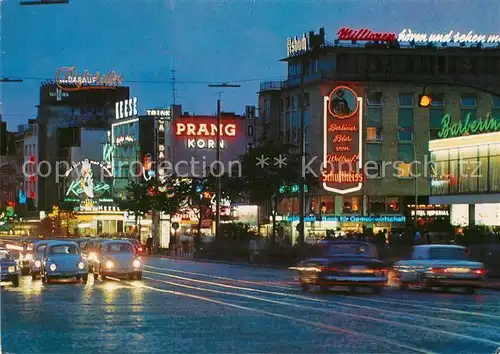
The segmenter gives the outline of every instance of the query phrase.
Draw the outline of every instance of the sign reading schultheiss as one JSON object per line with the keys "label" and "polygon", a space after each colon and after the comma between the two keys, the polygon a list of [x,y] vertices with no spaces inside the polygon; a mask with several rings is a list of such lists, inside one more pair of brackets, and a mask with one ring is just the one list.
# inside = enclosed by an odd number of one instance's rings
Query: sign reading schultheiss
{"label": "sign reading schultheiss", "polygon": [[324,97],[324,128],[323,166],[321,180],[324,189],[328,191],[343,194],[355,192],[361,190],[364,177],[362,167],[363,139],[362,135],[363,99],[363,90],[359,87],[337,84],[329,95]]}

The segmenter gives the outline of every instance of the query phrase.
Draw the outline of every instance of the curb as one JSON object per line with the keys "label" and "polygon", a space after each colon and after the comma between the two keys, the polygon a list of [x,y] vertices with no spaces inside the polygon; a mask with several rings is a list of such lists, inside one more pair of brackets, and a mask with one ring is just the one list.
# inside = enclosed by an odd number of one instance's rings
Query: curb
{"label": "curb", "polygon": [[263,264],[252,264],[241,262],[234,262],[208,259],[192,258],[177,257],[161,255],[151,255],[147,258],[159,258],[177,260],[181,260],[197,262],[204,263],[210,263],[223,264],[239,266],[259,268],[282,269],[287,269],[290,267],[286,266],[267,265]]}

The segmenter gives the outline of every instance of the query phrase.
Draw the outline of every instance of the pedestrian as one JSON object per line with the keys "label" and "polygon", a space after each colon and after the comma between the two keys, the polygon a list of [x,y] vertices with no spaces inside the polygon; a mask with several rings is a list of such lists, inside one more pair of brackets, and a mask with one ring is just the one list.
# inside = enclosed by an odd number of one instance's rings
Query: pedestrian
{"label": "pedestrian", "polygon": [[149,235],[147,240],[146,242],[146,246],[148,250],[148,254],[151,255],[153,246],[153,239],[151,235]]}

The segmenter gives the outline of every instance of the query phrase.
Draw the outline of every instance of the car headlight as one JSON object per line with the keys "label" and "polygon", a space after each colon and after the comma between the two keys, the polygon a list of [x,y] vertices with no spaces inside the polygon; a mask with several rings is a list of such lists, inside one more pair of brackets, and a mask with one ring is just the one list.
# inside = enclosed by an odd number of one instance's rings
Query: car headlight
{"label": "car headlight", "polygon": [[40,268],[41,266],[41,261],[40,260],[36,260],[35,263],[34,262],[36,268]]}
{"label": "car headlight", "polygon": [[11,273],[17,272],[16,271],[16,267],[14,266],[9,266],[8,268],[8,272]]}
{"label": "car headlight", "polygon": [[84,262],[79,262],[78,264],[78,268],[81,270],[85,268],[85,266]]}
{"label": "car headlight", "polygon": [[106,268],[113,268],[114,266],[113,262],[111,261],[107,261],[105,265],[106,265]]}
{"label": "car headlight", "polygon": [[49,268],[51,271],[55,271],[57,268],[56,264],[51,264],[49,267]]}
{"label": "car headlight", "polygon": [[97,257],[96,253],[92,252],[90,252],[88,256],[88,259],[92,261],[96,260],[97,258]]}
{"label": "car headlight", "polygon": [[141,267],[141,263],[140,261],[136,259],[136,260],[133,261],[133,266],[134,268],[138,268]]}

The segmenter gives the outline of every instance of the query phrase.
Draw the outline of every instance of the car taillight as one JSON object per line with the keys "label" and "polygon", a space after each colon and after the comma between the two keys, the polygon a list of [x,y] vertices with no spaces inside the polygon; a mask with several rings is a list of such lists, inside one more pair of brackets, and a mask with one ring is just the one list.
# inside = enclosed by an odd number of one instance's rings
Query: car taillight
{"label": "car taillight", "polygon": [[447,268],[432,268],[430,269],[432,273],[446,273],[448,272]]}
{"label": "car taillight", "polygon": [[138,251],[141,252],[142,252],[143,248],[142,247],[138,247]]}
{"label": "car taillight", "polygon": [[486,271],[485,269],[475,269],[471,271],[473,272],[471,273],[479,275],[483,275],[487,272]]}

